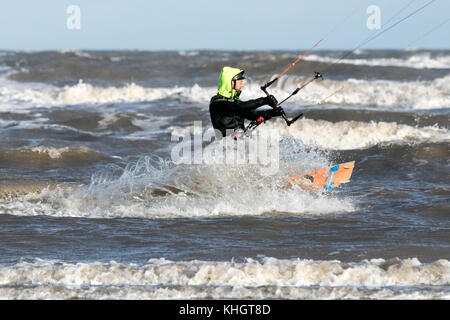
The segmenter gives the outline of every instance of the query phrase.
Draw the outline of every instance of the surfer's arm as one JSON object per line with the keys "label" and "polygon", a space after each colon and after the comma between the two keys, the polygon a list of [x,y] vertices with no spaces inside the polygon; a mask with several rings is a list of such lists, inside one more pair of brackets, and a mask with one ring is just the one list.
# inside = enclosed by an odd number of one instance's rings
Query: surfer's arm
{"label": "surfer's arm", "polygon": [[253,110],[247,113],[246,118],[247,119],[253,121],[258,119],[261,117],[265,118],[264,119],[264,120],[268,120],[274,117],[282,115],[278,109],[269,109],[259,110],[255,109],[257,110]]}
{"label": "surfer's arm", "polygon": [[[216,98],[211,102],[210,106],[210,110],[212,109],[216,112],[222,114],[240,114],[249,120],[253,120],[255,113],[256,109],[266,105],[272,105],[273,103],[271,96],[263,97],[246,101],[237,100],[234,101],[229,99],[221,98]],[[257,113],[265,112],[272,110],[262,110]],[[269,118],[269,113],[265,115]]]}
{"label": "surfer's arm", "polygon": [[263,97],[261,98],[245,101],[237,101],[237,111],[241,111],[246,110],[244,111],[254,110],[260,107],[268,104],[268,100],[267,97]]}
{"label": "surfer's arm", "polygon": [[224,114],[247,113],[262,106],[266,105],[266,97],[245,101],[235,101],[227,99],[218,99],[212,102],[210,106],[216,112]]}

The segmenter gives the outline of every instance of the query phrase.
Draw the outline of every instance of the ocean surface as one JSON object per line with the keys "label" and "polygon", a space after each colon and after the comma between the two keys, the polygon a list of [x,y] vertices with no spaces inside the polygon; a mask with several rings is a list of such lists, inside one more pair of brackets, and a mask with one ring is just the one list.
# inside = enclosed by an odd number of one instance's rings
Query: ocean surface
{"label": "ocean surface", "polygon": [[[335,64],[345,51],[314,50],[268,90],[280,101],[320,70],[325,80],[313,82],[282,106],[289,117],[303,111],[305,116],[288,128],[282,119],[273,119],[255,129],[259,132],[276,133],[279,150],[279,164],[273,175],[261,175],[261,164],[243,163],[233,165],[199,162],[192,164],[175,163],[172,156],[183,132],[190,132],[197,121],[203,134],[210,130],[209,99],[216,94],[219,71],[226,65],[245,69],[248,78],[240,99],[246,100],[265,96],[259,87],[294,61],[304,51],[164,51],[0,51],[0,299],[450,299],[450,50],[360,50]],[[309,192],[298,187],[284,188],[287,177],[352,160],[356,161],[351,182],[327,192]]]}

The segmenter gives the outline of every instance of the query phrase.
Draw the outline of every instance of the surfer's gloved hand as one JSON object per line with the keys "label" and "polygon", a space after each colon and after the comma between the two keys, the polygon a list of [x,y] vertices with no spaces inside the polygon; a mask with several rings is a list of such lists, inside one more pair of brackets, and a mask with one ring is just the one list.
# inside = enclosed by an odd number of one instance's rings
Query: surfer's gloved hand
{"label": "surfer's gloved hand", "polygon": [[271,114],[272,117],[281,116],[284,112],[284,110],[280,106],[276,108],[274,108],[270,110]]}
{"label": "surfer's gloved hand", "polygon": [[258,114],[258,115],[262,116],[264,120],[268,120],[272,118],[273,117],[281,116],[283,112],[283,109],[280,107],[276,108],[275,110],[275,108],[268,110],[264,110],[263,112]]}
{"label": "surfer's gloved hand", "polygon": [[266,104],[267,104],[272,107],[275,107],[278,103],[277,99],[272,95],[270,95],[266,97]]}

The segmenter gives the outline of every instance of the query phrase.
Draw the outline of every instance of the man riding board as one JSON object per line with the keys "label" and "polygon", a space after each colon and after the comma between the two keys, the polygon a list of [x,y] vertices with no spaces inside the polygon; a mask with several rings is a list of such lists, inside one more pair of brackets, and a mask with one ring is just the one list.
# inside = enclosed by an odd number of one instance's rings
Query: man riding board
{"label": "man riding board", "polygon": [[[219,85],[217,94],[211,99],[209,107],[210,114],[213,127],[221,133],[222,137],[232,134],[233,135],[245,131],[244,123],[245,119],[252,121],[264,121],[276,116],[282,116],[282,107],[274,108],[278,103],[275,97],[271,95],[247,101],[241,101],[239,97],[244,86],[244,70],[225,66],[222,70],[219,79]],[[274,109],[256,110],[265,105],[269,105]]]}

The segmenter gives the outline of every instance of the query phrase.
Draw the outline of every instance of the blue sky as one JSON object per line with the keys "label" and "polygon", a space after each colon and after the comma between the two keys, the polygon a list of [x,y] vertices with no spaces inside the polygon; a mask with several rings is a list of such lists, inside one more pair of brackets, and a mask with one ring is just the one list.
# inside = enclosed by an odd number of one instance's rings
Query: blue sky
{"label": "blue sky", "polygon": [[[323,1],[315,0],[229,1],[197,0],[179,1],[171,0],[130,0],[126,1],[108,0],[45,0],[37,1],[11,0],[0,2],[0,49],[19,50],[98,49],[183,50],[208,49],[233,50],[269,50],[273,49],[292,50],[309,48],[321,38],[328,35],[320,45],[320,49],[352,49],[374,31],[367,28],[366,22],[370,15],[365,11],[369,5],[377,5],[380,9],[381,25],[402,8],[410,4],[393,22],[398,20],[430,0],[331,0]],[[404,48],[432,28],[450,17],[450,0],[437,0],[424,10],[383,34],[361,49],[386,48]],[[450,49],[450,21],[439,29],[414,43],[414,47]],[[68,30],[66,23],[69,16],[66,12],[69,5],[78,5],[81,11],[80,18],[81,30]],[[344,23],[338,24],[353,13]]]}

